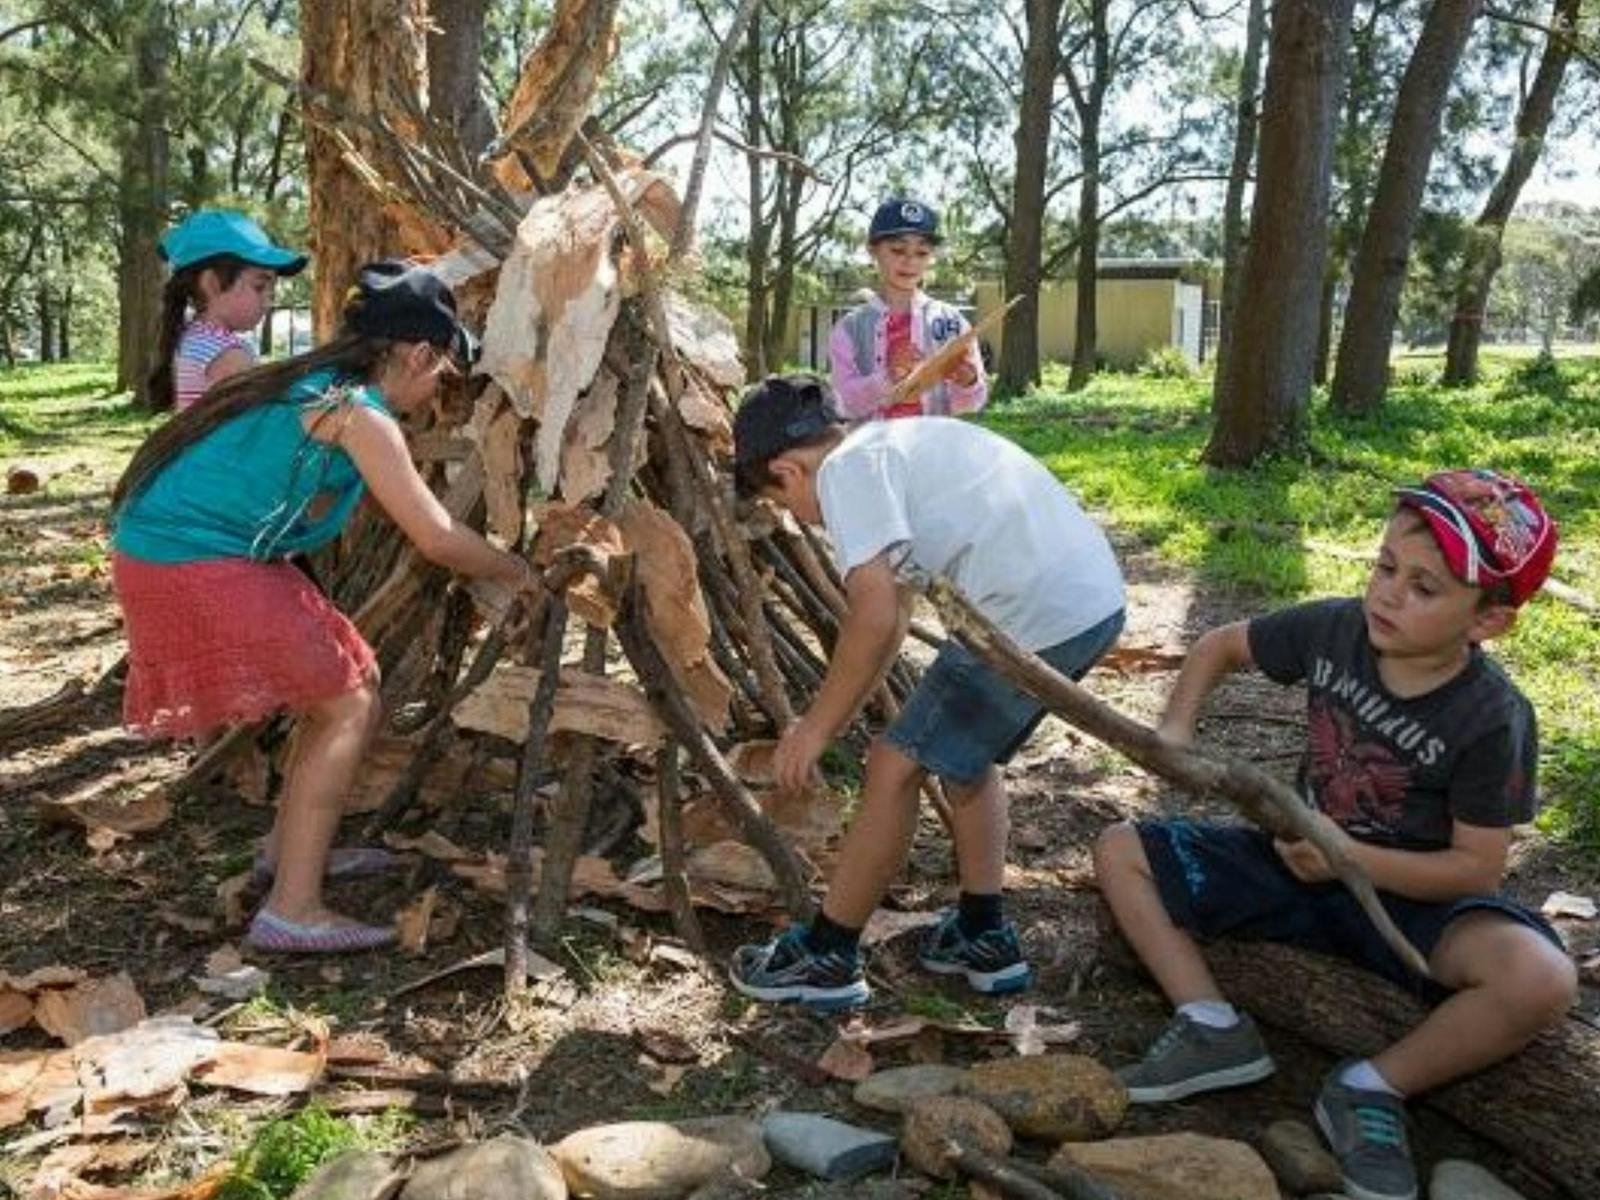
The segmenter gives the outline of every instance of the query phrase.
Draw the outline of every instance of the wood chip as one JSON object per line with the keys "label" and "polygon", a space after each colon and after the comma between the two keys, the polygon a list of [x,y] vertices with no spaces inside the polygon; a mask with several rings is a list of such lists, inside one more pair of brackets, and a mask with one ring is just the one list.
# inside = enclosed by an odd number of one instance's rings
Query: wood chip
{"label": "wood chip", "polygon": [[309,1091],[322,1074],[325,1061],[324,1054],[261,1046],[238,1042],[222,1042],[217,1046],[215,1056],[196,1071],[195,1079],[208,1085],[260,1096],[287,1096]]}
{"label": "wood chip", "polygon": [[415,956],[423,954],[427,950],[430,926],[439,895],[437,887],[430,886],[396,914],[395,921],[399,946],[405,953]]}
{"label": "wood chip", "polygon": [[145,1004],[128,975],[124,972],[108,978],[83,982],[68,988],[43,990],[35,998],[34,1020],[47,1032],[72,1046],[90,1037],[115,1033],[138,1024],[147,1016]]}
{"label": "wood chip", "polygon": [[834,1041],[817,1061],[817,1066],[834,1078],[857,1083],[873,1073],[875,1065],[872,1055],[860,1042],[841,1036]]}

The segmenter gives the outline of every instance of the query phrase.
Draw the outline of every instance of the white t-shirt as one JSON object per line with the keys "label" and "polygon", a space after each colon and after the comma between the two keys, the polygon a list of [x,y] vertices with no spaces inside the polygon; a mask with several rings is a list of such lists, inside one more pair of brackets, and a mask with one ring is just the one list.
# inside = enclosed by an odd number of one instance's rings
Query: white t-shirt
{"label": "white t-shirt", "polygon": [[972,424],[949,418],[920,417],[864,425],[851,432],[822,462],[816,483],[822,515],[843,574],[887,551],[899,578],[914,585],[933,577],[945,576],[985,615],[1026,649],[1041,650],[1082,633],[1125,607],[1122,575],[1105,535],[1042,464],[1008,440]]}

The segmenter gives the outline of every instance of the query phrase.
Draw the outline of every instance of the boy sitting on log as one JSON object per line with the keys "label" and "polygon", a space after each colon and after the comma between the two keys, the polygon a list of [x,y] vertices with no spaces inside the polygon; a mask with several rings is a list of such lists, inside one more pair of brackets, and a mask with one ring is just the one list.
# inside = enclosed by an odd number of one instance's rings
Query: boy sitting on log
{"label": "boy sitting on log", "polygon": [[1340,1163],[1346,1194],[1358,1200],[1409,1200],[1418,1193],[1403,1117],[1405,1098],[1505,1059],[1561,1018],[1575,996],[1576,972],[1554,931],[1538,916],[1499,895],[1514,825],[1529,820],[1535,810],[1536,725],[1532,706],[1479,644],[1506,632],[1549,574],[1557,532],[1534,493],[1515,479],[1485,470],[1456,470],[1400,490],[1363,598],[1317,601],[1212,630],[1198,640],[1183,663],[1158,731],[1175,745],[1191,745],[1201,703],[1227,674],[1254,665],[1274,682],[1308,688],[1308,732],[1298,786],[1372,880],[1400,929],[1427,958],[1432,980],[1413,978],[1309,843],[1277,841],[1252,829],[1175,820],[1113,825],[1095,846],[1098,881],[1123,933],[1178,1011],[1142,1061],[1121,1073],[1135,1103],[1161,1102],[1256,1081],[1275,1067],[1253,1023],[1224,999],[1194,941],[1222,936],[1283,941],[1342,957],[1415,990],[1438,1005],[1423,1024],[1372,1059],[1340,1064],[1323,1084],[1313,1113]]}
{"label": "boy sitting on log", "polygon": [[[1108,541],[1071,496],[1036,459],[994,433],[948,417],[869,423],[850,430],[836,418],[832,389],[816,375],[771,376],[748,392],[734,421],[736,484],[742,495],[767,497],[804,522],[826,526],[844,581],[847,607],[825,677],[809,709],[782,735],[773,768],[780,787],[804,787],[832,738],[850,721],[895,659],[907,627],[911,583],[932,576],[945,576],[1012,638],[1077,680],[1113,645],[1125,619],[1123,579]],[[1021,747],[1044,714],[1040,705],[953,642],[947,641],[896,719],[869,752],[861,797],[819,916],[766,944],[743,946],[735,953],[730,978],[739,991],[759,999],[846,1008],[869,997],[858,946],[862,928],[909,856],[922,780],[928,772],[944,780],[951,803],[961,890],[958,908],[946,913],[921,946],[921,964],[936,972],[962,975],[978,991],[994,993],[1024,989],[1032,978],[1013,927],[1003,917],[1001,898],[1008,807],[997,767]]]}

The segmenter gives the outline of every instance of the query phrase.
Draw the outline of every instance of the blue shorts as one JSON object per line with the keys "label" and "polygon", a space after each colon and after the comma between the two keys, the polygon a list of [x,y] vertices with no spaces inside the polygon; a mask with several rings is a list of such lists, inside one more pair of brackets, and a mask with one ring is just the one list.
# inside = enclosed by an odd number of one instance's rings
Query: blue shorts
{"label": "blue shorts", "polygon": [[[1299,881],[1278,857],[1270,836],[1254,828],[1178,821],[1140,822],[1136,827],[1165,908],[1176,924],[1204,940],[1224,937],[1281,942],[1346,959],[1409,990],[1433,1004],[1451,994],[1443,985],[1413,975],[1388,945],[1342,882],[1309,884]],[[1565,949],[1553,928],[1538,915],[1501,896],[1472,896],[1449,902],[1421,902],[1380,891],[1380,900],[1399,928],[1425,958],[1430,957],[1451,920],[1476,910],[1497,912],[1546,936],[1555,946]]]}
{"label": "blue shorts", "polygon": [[[991,765],[1008,761],[1027,740],[1047,712],[1041,704],[992,669],[956,641],[947,640],[885,735],[886,740],[929,772],[959,785],[976,783]],[[1125,615],[1121,610],[1087,630],[1038,654],[1061,674],[1080,680],[1113,645],[1123,626]]]}

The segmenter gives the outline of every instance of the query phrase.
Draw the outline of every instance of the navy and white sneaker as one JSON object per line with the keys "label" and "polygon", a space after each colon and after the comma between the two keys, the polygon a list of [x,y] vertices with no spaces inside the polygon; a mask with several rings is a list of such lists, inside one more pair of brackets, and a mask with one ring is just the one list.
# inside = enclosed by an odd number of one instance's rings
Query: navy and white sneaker
{"label": "navy and white sneaker", "polygon": [[860,951],[816,953],[805,943],[806,927],[795,923],[770,943],[742,945],[734,952],[728,973],[733,986],[743,994],[766,1002],[799,1002],[815,1008],[827,1010],[850,1008],[865,1004],[871,997],[864,975]]}
{"label": "navy and white sneaker", "polygon": [[973,938],[967,937],[960,929],[957,909],[950,909],[945,912],[939,924],[931,929],[922,942],[919,958],[922,967],[937,973],[964,975],[970,987],[983,994],[1011,993],[1026,989],[1032,982],[1031,970],[1022,954],[1015,927],[1008,921]]}

